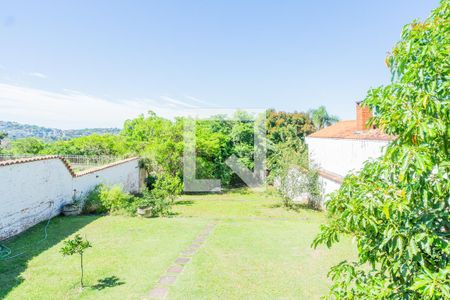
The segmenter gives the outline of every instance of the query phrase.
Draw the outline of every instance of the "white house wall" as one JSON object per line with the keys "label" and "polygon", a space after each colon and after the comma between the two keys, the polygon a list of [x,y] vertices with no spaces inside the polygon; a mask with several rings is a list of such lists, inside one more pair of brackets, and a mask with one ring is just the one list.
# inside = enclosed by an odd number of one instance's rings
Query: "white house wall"
{"label": "white house wall", "polygon": [[328,172],[334,173],[344,177],[348,173],[353,170],[360,170],[365,161],[381,156],[383,152],[383,148],[388,144],[388,141],[370,140],[341,139],[327,138],[314,138],[310,137],[305,139],[308,147],[310,162],[315,166]]}
{"label": "white house wall", "polygon": [[137,159],[128,160],[87,172],[78,174],[72,174],[60,158],[52,158],[21,163],[14,163],[7,165],[0,165],[0,240],[13,236],[40,222],[59,214],[63,205],[71,202],[74,195],[78,197],[84,195],[100,183],[108,185],[120,185],[128,192],[135,192],[139,190],[139,168]]}

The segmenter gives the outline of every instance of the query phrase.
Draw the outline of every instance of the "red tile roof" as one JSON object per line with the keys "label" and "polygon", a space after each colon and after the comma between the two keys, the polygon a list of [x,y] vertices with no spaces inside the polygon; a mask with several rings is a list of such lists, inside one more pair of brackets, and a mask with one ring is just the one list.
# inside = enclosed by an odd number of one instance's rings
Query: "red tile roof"
{"label": "red tile roof", "polygon": [[322,129],[309,135],[308,137],[315,138],[329,138],[344,139],[367,140],[376,140],[389,141],[395,139],[395,137],[384,133],[378,129],[372,129],[361,131],[357,130],[357,120],[347,120],[345,121],[341,121],[328,127]]}
{"label": "red tile roof", "polygon": [[56,159],[60,159],[63,163],[71,175],[75,178],[76,174],[72,168],[69,162],[64,158],[60,156],[54,155],[49,155],[47,156],[38,156],[27,158],[15,159],[3,161],[0,161],[0,167],[3,166],[26,163],[44,160]]}

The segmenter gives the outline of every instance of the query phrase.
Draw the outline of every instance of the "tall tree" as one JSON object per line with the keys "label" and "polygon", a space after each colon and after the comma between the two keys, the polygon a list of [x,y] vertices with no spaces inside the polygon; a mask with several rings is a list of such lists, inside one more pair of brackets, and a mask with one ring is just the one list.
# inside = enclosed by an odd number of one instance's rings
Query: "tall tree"
{"label": "tall tree", "polygon": [[318,130],[331,125],[340,120],[337,116],[331,115],[329,114],[324,106],[321,106],[316,109],[312,109],[308,112],[311,118],[316,129]]}
{"label": "tall tree", "polygon": [[2,140],[6,138],[8,134],[4,132],[0,132],[0,154],[2,150]]}
{"label": "tall tree", "polygon": [[297,139],[304,140],[304,137],[313,132],[315,128],[311,119],[308,114],[300,112],[290,112],[276,111],[272,109],[267,110],[266,116],[267,124],[267,132],[268,138],[272,143],[276,144],[280,143],[285,142],[292,139]]}
{"label": "tall tree", "polygon": [[142,156],[146,158],[146,167],[149,172],[166,172],[173,176],[180,176],[182,168],[183,138],[183,124],[182,119],[178,119],[174,122],[159,116],[150,111],[146,116],[142,115],[134,119],[125,122],[121,135],[124,139],[126,149],[130,152]]}
{"label": "tall tree", "polygon": [[353,299],[450,299],[450,208],[450,158],[449,154],[450,112],[450,0],[442,0],[440,5],[424,23],[416,21],[404,27],[401,38],[386,60],[392,74],[391,84],[370,90],[363,104],[370,106],[375,111],[374,125],[397,138],[387,149],[385,156],[375,162],[367,163],[360,172],[346,177],[339,191],[332,196],[327,207],[332,216],[331,222],[322,228],[313,245],[323,243],[329,246],[338,241],[340,235],[349,234],[355,237],[359,253],[358,260],[352,263],[344,262],[332,268],[330,274],[334,281],[330,294],[336,298]]}
{"label": "tall tree", "polygon": [[44,149],[45,144],[42,140],[35,138],[24,138],[22,139],[16,140],[11,142],[11,149],[8,151],[14,154],[37,154]]}
{"label": "tall tree", "polygon": [[[92,134],[92,135],[75,138],[69,140],[50,143],[45,144],[43,148],[40,152],[46,154],[82,155],[94,156],[107,155],[119,155],[124,154],[125,151],[124,144],[121,137],[116,135],[108,134],[101,135],[97,134]],[[18,140],[15,142],[19,142],[23,140]]]}

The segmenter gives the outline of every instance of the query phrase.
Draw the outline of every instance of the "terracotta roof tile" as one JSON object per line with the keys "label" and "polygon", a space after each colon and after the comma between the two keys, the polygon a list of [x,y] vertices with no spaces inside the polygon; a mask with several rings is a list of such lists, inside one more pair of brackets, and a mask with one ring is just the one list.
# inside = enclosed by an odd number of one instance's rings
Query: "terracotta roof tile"
{"label": "terracotta roof tile", "polygon": [[343,180],[343,177],[337,174],[323,169],[319,169],[318,172],[319,175],[330,180],[335,182],[339,184],[342,184]]}
{"label": "terracotta roof tile", "polygon": [[308,137],[317,138],[332,138],[345,139],[368,140],[377,140],[390,141],[396,138],[384,133],[378,129],[372,129],[361,131],[357,131],[357,124],[356,120],[347,120],[345,121],[341,121],[328,127],[322,129],[309,135]]}
{"label": "terracotta roof tile", "polygon": [[76,177],[84,176],[85,175],[96,172],[97,171],[109,168],[115,166],[131,161],[138,159],[140,158],[138,157],[132,157],[126,159],[114,162],[109,164],[94,168],[89,169],[75,174]]}

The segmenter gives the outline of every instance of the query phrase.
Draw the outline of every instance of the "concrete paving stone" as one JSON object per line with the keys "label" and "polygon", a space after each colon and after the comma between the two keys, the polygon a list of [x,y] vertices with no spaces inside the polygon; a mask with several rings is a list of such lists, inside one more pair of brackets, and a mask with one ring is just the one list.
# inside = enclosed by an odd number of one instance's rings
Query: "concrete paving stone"
{"label": "concrete paving stone", "polygon": [[166,276],[162,276],[159,281],[159,284],[168,285],[173,284],[176,280],[176,276],[172,275],[164,275]]}
{"label": "concrete paving stone", "polygon": [[165,299],[167,295],[168,291],[169,290],[165,287],[157,286],[150,291],[149,295],[150,299]]}
{"label": "concrete paving stone", "polygon": [[177,274],[182,272],[183,268],[183,266],[181,265],[172,265],[167,271],[167,273],[175,273]]}
{"label": "concrete paving stone", "polygon": [[186,249],[188,250],[184,250],[182,253],[183,255],[187,255],[188,256],[192,255],[196,253],[196,249]]}
{"label": "concrete paving stone", "polygon": [[181,257],[177,259],[176,259],[175,263],[178,264],[183,265],[187,264],[190,260],[190,258],[186,257]]}

